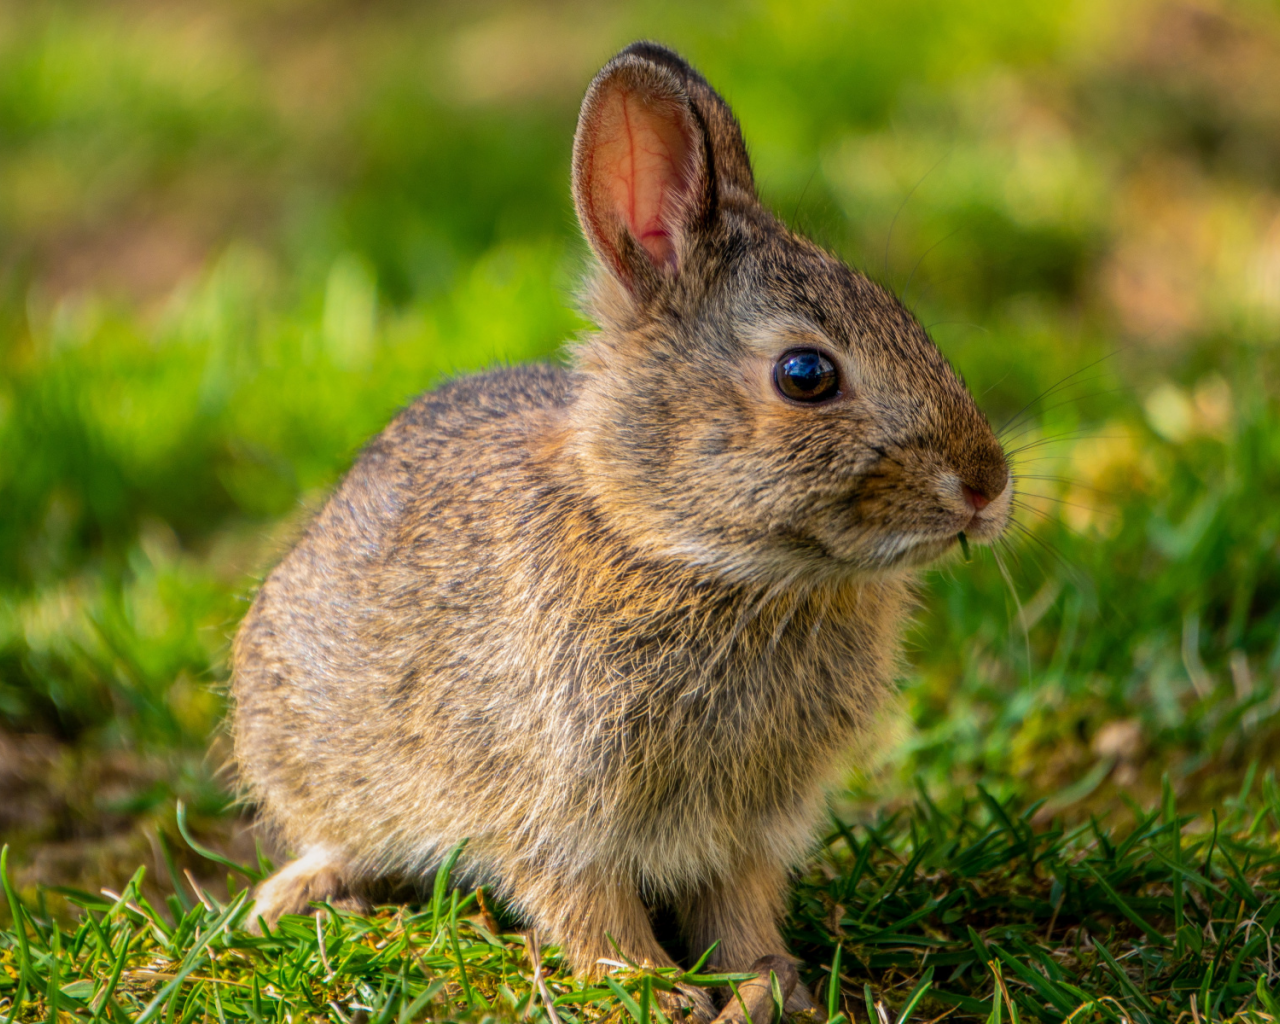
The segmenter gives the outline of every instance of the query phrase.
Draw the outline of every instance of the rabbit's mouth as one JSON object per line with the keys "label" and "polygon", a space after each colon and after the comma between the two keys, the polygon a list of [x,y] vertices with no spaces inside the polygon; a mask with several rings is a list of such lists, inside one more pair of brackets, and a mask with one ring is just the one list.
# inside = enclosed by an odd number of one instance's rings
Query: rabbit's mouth
{"label": "rabbit's mouth", "polygon": [[960,549],[993,543],[1004,532],[1008,513],[1003,509],[993,509],[991,513],[976,513],[965,523],[957,523],[955,527],[939,533],[888,533],[863,554],[879,570],[923,568]]}
{"label": "rabbit's mouth", "polygon": [[964,546],[978,546],[992,544],[1002,535],[1008,524],[1011,499],[1009,487],[1004,492],[976,507],[970,502],[951,506],[934,507],[930,525],[924,529],[902,529],[900,524],[885,525],[862,532],[845,561],[860,562],[865,566],[881,571],[924,568]]}
{"label": "rabbit's mouth", "polygon": [[956,536],[949,536],[945,538],[935,538],[920,542],[906,552],[900,564],[914,568],[921,568],[932,564],[953,550],[957,545]]}
{"label": "rabbit's mouth", "polygon": [[924,568],[946,555],[958,546],[955,534],[940,535],[902,534],[887,535],[856,559],[874,572],[888,572]]}
{"label": "rabbit's mouth", "polygon": [[[979,543],[987,543],[995,541],[1004,531],[1008,524],[1012,499],[1012,487],[1008,487],[992,501],[983,503],[981,507],[972,510],[958,532],[964,534],[968,541]],[[959,544],[958,535],[951,540]]]}

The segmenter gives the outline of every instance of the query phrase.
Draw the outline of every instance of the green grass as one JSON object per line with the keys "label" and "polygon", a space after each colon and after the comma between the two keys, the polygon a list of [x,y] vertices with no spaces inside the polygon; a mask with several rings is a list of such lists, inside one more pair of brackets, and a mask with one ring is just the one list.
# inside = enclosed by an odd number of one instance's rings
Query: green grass
{"label": "green grass", "polygon": [[[1271,775],[1255,788],[1254,776],[1207,833],[1178,811],[1170,789],[1158,811],[1133,810],[1133,821],[1118,831],[1092,821],[1073,827],[1032,828],[1032,813],[979,790],[979,799],[948,813],[924,797],[911,808],[857,827],[836,823],[799,881],[788,931],[805,979],[832,1014],[903,1021],[913,1013],[976,1020],[1106,1021],[1273,1020],[1279,1015],[1273,944],[1280,915],[1280,793]],[[262,867],[233,866],[224,900],[177,877],[163,913],[142,896],[142,868],[116,897],[61,890],[82,915],[70,926],[25,906],[17,913],[20,926],[0,955],[0,993],[19,1005],[18,1020],[53,1020],[59,1013],[117,1021],[265,1020],[412,1020],[549,1019],[548,1000],[561,1022],[630,1017],[641,1024],[662,1019],[651,994],[679,983],[718,987],[749,977],[673,969],[647,970],[622,965],[595,983],[567,976],[555,948],[533,948],[527,935],[503,930],[477,893],[448,887],[460,846],[438,875],[430,901],[364,918],[326,906],[313,918],[287,916],[261,936],[248,933],[249,889]],[[21,906],[6,877],[5,890],[12,906]]]}
{"label": "green grass", "polygon": [[[230,802],[223,719],[227,645],[257,583],[362,446],[410,397],[448,376],[500,362],[552,357],[584,325],[571,303],[585,257],[567,196],[568,158],[577,101],[592,71],[620,45],[645,34],[678,45],[726,92],[745,125],[764,198],[783,215],[901,294],[963,374],[1013,451],[1023,498],[1001,566],[987,549],[927,574],[889,740],[832,801],[840,822],[797,881],[789,933],[806,979],[825,997],[839,940],[844,1013],[893,1023],[917,994],[910,1018],[1009,1019],[1214,1020],[1275,1017],[1276,775],[1280,763],[1280,245],[1280,13],[1262,0],[1221,5],[995,2],[449,5],[60,3],[0,6],[0,837],[9,847],[0,952],[0,1020],[135,1016],[148,1008],[165,1019],[542,1015],[522,938],[488,934],[470,893],[365,920],[331,911],[321,957],[311,919],[256,939],[223,914],[254,875],[205,858],[183,836],[236,863],[255,858],[245,815]],[[625,999],[570,981],[549,947],[544,968],[562,1019],[632,1013]],[[643,976],[623,969],[617,977],[641,1012]]]}

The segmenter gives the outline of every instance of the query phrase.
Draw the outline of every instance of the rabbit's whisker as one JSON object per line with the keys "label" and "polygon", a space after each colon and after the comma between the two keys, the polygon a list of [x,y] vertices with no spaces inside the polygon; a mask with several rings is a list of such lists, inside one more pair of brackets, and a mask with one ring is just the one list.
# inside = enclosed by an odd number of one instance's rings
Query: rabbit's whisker
{"label": "rabbit's whisker", "polygon": [[999,548],[991,547],[992,554],[1017,609],[1019,622],[1022,627],[1026,653],[1028,678],[1032,675],[1032,661],[1029,631],[1026,627],[1026,621],[1022,603],[1017,593],[1017,589]]}
{"label": "rabbit's whisker", "polygon": [[1068,384],[1074,378],[1078,376],[1116,356],[1123,349],[1115,349],[1102,357],[1084,366],[1070,374],[1033,398],[995,433],[1000,437],[1021,417],[1039,402]]}

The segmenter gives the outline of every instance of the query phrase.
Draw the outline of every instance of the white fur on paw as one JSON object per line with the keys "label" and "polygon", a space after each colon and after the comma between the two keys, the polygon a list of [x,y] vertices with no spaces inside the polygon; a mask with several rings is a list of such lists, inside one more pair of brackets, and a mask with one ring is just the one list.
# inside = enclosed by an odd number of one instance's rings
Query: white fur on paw
{"label": "white fur on paw", "polygon": [[259,885],[248,918],[251,931],[260,929],[259,918],[272,925],[283,913],[306,912],[305,901],[300,900],[300,894],[309,891],[309,880],[326,873],[340,874],[344,863],[332,848],[320,845],[308,848],[301,857],[279,870]]}

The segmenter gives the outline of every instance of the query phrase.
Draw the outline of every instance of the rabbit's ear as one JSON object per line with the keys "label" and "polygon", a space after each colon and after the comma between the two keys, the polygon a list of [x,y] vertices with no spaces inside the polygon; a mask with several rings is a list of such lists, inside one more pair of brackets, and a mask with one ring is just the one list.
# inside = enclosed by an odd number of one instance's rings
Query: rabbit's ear
{"label": "rabbit's ear", "polygon": [[636,295],[650,293],[664,276],[678,273],[699,233],[712,227],[723,194],[734,190],[754,200],[755,192],[748,158],[738,125],[726,104],[690,66],[669,50],[651,43],[634,43],[602,69],[589,88],[581,110],[574,147],[573,184],[575,204],[584,233],[602,262]]}

